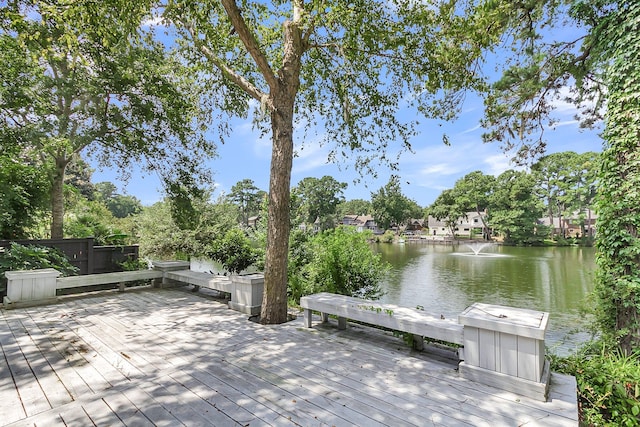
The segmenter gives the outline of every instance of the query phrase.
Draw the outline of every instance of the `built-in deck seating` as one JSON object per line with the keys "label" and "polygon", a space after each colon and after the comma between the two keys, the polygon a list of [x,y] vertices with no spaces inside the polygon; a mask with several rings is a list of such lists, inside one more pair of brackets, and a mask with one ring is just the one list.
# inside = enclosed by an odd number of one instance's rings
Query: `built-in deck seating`
{"label": "built-in deck seating", "polygon": [[143,280],[162,279],[163,272],[155,270],[140,270],[136,271],[112,272],[108,273],[63,277],[57,278],[56,289],[65,289],[90,286],[113,284],[118,283],[120,291],[124,291],[125,285],[128,282]]}
{"label": "built-in deck seating", "polygon": [[311,329],[313,311],[320,312],[322,321],[327,322],[329,314],[337,316],[339,329],[346,329],[348,319],[411,334],[415,348],[422,349],[425,337],[458,345],[459,371],[462,376],[503,389],[542,400],[547,399],[550,377],[549,364],[545,357],[544,337],[549,317],[548,313],[532,310],[476,303],[470,306],[455,319],[446,319],[442,316],[430,314],[418,308],[405,307],[329,293],[320,293],[300,298],[300,304],[304,311],[305,326]]}
{"label": "built-in deck seating", "polygon": [[229,308],[254,316],[259,314],[263,296],[264,278],[263,274],[250,274],[227,276],[189,270],[189,262],[179,261],[156,261],[152,270],[129,271],[66,277],[59,277],[61,273],[52,268],[27,271],[10,271],[5,273],[7,278],[7,294],[2,301],[5,308],[14,308],[56,302],[58,290],[99,285],[119,284],[119,290],[124,291],[126,282],[142,280],[154,280],[154,287],[162,287],[173,284],[190,284],[194,286],[195,292],[201,288],[212,289],[230,294]]}
{"label": "built-in deck seating", "polygon": [[215,275],[208,273],[189,270],[180,270],[176,271],[169,271],[164,274],[167,279],[190,284],[195,286],[196,292],[200,287],[215,290],[222,292],[231,293],[233,289],[232,283],[229,277],[220,275]]}
{"label": "built-in deck seating", "polygon": [[346,296],[328,293],[319,293],[300,298],[300,304],[304,311],[305,327],[312,327],[312,311],[319,312],[323,321],[327,321],[329,315],[337,316],[339,329],[346,329],[348,319],[407,333],[414,335],[414,347],[421,348],[425,337],[459,345],[463,345],[463,326],[453,319],[446,319],[439,315],[432,315],[419,308],[409,308]]}

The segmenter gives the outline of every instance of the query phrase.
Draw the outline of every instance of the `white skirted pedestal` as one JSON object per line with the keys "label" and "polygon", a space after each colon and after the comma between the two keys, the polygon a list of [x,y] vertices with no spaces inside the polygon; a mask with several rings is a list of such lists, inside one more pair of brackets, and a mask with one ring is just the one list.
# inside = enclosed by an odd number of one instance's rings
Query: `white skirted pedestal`
{"label": "white skirted pedestal", "polygon": [[464,361],[460,363],[459,372],[463,377],[540,400],[546,401],[550,377],[549,364],[545,357],[545,335],[550,313],[524,309],[478,303],[474,303],[459,315],[459,323],[464,326]]}

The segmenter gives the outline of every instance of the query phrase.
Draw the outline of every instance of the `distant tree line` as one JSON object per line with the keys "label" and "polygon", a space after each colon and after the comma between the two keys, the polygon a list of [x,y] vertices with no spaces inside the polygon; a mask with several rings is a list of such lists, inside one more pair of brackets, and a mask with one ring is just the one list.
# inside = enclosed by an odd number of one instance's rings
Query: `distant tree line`
{"label": "distant tree line", "polygon": [[[599,154],[594,152],[580,154],[569,151],[544,156],[527,171],[508,170],[497,177],[486,175],[479,171],[472,172],[456,182],[453,188],[443,191],[434,202],[426,210],[427,214],[444,221],[453,229],[458,219],[466,216],[468,212],[485,213],[481,216],[483,223],[483,236],[488,239],[491,233],[501,235],[507,242],[521,244],[536,244],[548,237],[564,239],[569,237],[565,228],[563,219],[570,218],[577,221],[581,228],[580,236],[590,238],[588,225],[591,221],[599,166]],[[539,219],[548,218],[548,226],[543,225]],[[554,224],[558,225],[559,230],[555,236]]]}

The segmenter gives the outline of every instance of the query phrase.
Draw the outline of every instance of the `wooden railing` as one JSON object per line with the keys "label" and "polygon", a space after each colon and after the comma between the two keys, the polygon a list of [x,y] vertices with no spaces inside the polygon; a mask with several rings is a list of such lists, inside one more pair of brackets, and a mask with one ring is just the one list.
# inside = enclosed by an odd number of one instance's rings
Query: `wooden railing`
{"label": "wooden railing", "polygon": [[138,245],[114,246],[116,245],[98,246],[94,246],[94,239],[90,237],[88,238],[46,239],[32,240],[18,240],[14,241],[4,240],[0,240],[0,248],[8,248],[12,242],[18,243],[22,245],[37,245],[55,248],[63,252],[71,264],[78,269],[78,274],[82,275],[122,271],[121,263],[130,260],[137,260],[139,256],[139,250]]}

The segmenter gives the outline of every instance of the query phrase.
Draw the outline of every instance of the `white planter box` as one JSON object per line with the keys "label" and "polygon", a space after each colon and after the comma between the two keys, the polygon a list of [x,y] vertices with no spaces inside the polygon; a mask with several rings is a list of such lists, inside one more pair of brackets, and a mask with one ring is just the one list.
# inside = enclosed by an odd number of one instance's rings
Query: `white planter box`
{"label": "white planter box", "polygon": [[56,299],[56,279],[62,274],[56,270],[51,268],[46,269],[32,270],[6,271],[5,275],[7,279],[7,296],[5,296],[3,301],[5,308],[15,307],[17,305],[27,305],[43,303],[48,303]]}
{"label": "white planter box", "polygon": [[233,290],[229,304],[229,308],[251,315],[258,315],[260,312],[264,289],[264,274],[255,273],[253,274],[231,276],[232,286]]}

